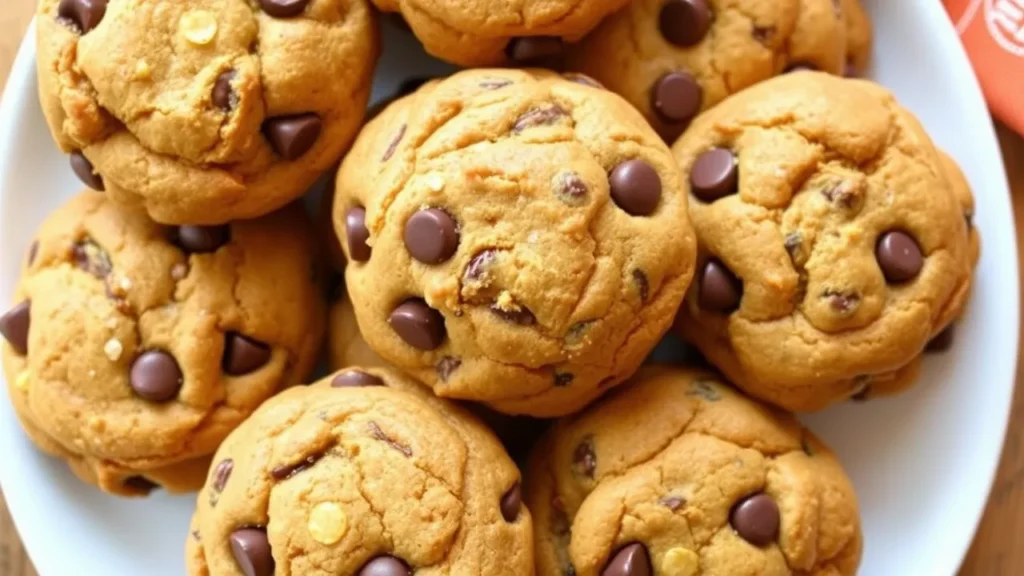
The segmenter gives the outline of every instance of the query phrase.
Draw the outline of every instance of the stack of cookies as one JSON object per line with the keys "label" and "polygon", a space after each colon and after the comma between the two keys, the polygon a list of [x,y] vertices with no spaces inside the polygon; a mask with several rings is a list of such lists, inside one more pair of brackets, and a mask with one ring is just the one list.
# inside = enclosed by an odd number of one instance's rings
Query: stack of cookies
{"label": "stack of cookies", "polygon": [[[185,553],[190,576],[428,575],[646,576],[856,574],[863,546],[856,495],[837,457],[790,414],[898,392],[914,384],[924,354],[950,346],[953,323],[964,309],[979,248],[970,189],[954,161],[936,149],[916,119],[883,88],[859,79],[871,50],[871,23],[856,0],[557,0],[549,1],[355,0],[39,0],[39,96],[55,140],[87,188],[44,222],[26,255],[14,305],[0,320],[10,398],[29,438],[89,483],[121,496],[200,490]],[[432,55],[470,69],[419,86],[366,114],[378,46],[377,11],[397,13]],[[644,367],[650,353],[670,330],[699,350],[700,362]],[[299,200],[318,178],[335,168],[334,184],[313,224]],[[313,385],[315,366],[323,356],[329,370]],[[332,267],[345,279],[331,287]]]}

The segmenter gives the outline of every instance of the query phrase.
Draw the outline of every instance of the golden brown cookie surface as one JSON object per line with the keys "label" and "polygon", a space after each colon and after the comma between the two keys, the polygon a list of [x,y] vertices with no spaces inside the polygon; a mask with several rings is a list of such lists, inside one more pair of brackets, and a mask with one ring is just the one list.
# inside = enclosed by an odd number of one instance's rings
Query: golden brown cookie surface
{"label": "golden brown cookie surface", "polygon": [[533,563],[531,514],[521,503],[520,474],[491,433],[477,420],[454,404],[435,398],[417,384],[390,370],[378,368],[349,368],[308,387],[290,389],[267,402],[226,440],[218,451],[207,483],[199,496],[186,551],[189,575],[351,574],[405,576],[412,574],[473,574],[518,575],[530,573]]}
{"label": "golden brown cookie surface", "polygon": [[573,412],[633,372],[663,333],[691,277],[694,243],[677,167],[664,145],[636,112],[614,94],[543,71],[473,70],[430,84],[388,108],[367,125],[339,172],[333,220],[348,259],[347,286],[363,336],[378,355],[413,374],[441,396],[483,402],[501,411],[543,417]]}
{"label": "golden brown cookie surface", "polygon": [[317,355],[323,331],[323,306],[314,273],[313,246],[304,214],[296,206],[260,219],[219,227],[170,227],[153,224],[143,214],[119,209],[102,193],[87,191],[75,197],[45,220],[27,257],[15,296],[16,305],[0,319],[0,332],[4,334],[3,359],[12,402],[29,436],[45,451],[67,460],[77,474],[105,491],[130,495],[145,494],[153,483],[173,491],[194,490],[201,484],[208,458],[223,438],[266,398],[306,377]]}
{"label": "golden brown cookie surface", "polygon": [[681,369],[645,368],[628,384],[580,414],[559,422],[534,450],[525,481],[526,502],[533,515],[538,576],[633,576],[642,575],[693,576],[707,574],[737,576],[854,575],[859,564],[862,542],[856,495],[835,456],[792,417],[747,399],[709,373]]}

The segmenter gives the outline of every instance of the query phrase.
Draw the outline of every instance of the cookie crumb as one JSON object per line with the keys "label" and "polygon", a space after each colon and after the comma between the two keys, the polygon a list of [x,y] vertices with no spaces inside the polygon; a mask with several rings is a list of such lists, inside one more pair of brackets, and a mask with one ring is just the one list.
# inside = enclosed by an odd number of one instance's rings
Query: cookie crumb
{"label": "cookie crumb", "polygon": [[444,188],[446,183],[444,177],[438,173],[431,173],[426,176],[426,184],[429,189],[434,192],[441,192]]}
{"label": "cookie crumb", "polygon": [[123,345],[117,338],[110,338],[104,345],[104,353],[111,361],[115,361],[119,360],[123,352]]}
{"label": "cookie crumb", "polygon": [[152,70],[148,62],[144,59],[140,59],[136,64],[134,72],[134,79],[139,80],[146,80],[151,78]]}
{"label": "cookie crumb", "polygon": [[209,44],[217,34],[218,29],[218,25],[214,16],[211,12],[203,10],[196,10],[187,13],[182,16],[179,22],[179,26],[182,33],[188,41],[195,45],[202,46]]}
{"label": "cookie crumb", "polygon": [[307,527],[314,540],[325,545],[332,545],[341,540],[347,530],[347,517],[341,507],[333,502],[323,502],[316,505],[309,515]]}

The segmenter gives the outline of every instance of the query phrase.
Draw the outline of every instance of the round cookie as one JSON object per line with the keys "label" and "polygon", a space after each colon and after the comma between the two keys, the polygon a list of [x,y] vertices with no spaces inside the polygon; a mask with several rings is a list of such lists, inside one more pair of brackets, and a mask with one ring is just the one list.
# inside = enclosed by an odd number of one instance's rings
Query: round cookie
{"label": "round cookie", "polygon": [[711,372],[645,367],[630,383],[576,416],[558,422],[534,450],[524,479],[527,504],[533,514],[537,576],[625,576],[722,574],[732,576],[855,575],[860,560],[862,541],[857,501],[850,482],[834,454],[791,416],[749,400],[723,384]]}
{"label": "round cookie", "polygon": [[364,129],[339,171],[333,221],[349,262],[345,276],[359,326],[373,351],[431,387],[440,396],[483,402],[502,412],[547,417],[574,412],[634,372],[665,331],[691,277],[695,246],[677,166],[666,148],[638,114],[615,94],[541,70],[472,70],[430,84],[387,108]]}
{"label": "round cookie", "polygon": [[627,4],[630,0],[526,0],[515,2],[504,0],[485,0],[474,2],[447,0],[371,0],[381,11],[400,14],[428,53],[440,59],[465,67],[474,67],[504,65],[559,67],[567,43],[576,42],[589,32],[605,17]]}
{"label": "round cookie", "polygon": [[338,160],[361,126],[378,51],[378,35],[373,11],[366,0],[179,0],[175,2],[139,2],[128,0],[40,0],[37,15],[39,90],[43,110],[58,146],[71,156],[71,167],[89,187],[107,191],[117,203],[143,208],[155,221],[173,224],[215,224],[267,214],[298,197]]}
{"label": "round cookie", "polygon": [[918,121],[882,88],[869,82],[807,72],[775,78],[732,97],[699,118],[673,148],[691,193],[691,215],[701,246],[697,274],[675,324],[681,335],[695,344],[726,376],[750,394],[791,410],[816,410],[861,392],[868,386],[893,379],[960,310],[970,285],[971,265],[964,213],[941,166],[940,158]]}
{"label": "round cookie", "polygon": [[340,574],[364,576],[406,576],[412,574],[467,574],[512,575],[529,574],[534,563],[531,515],[522,502],[519,472],[492,434],[470,414],[390,370],[379,368],[352,368],[330,376],[309,387],[291,389],[268,401],[228,437],[216,454],[207,484],[199,495],[186,548],[187,574],[194,576],[301,574]]}
{"label": "round cookie", "polygon": [[146,495],[155,485],[176,492],[201,487],[210,455],[229,432],[265,400],[284,387],[300,383],[312,369],[322,340],[324,308],[315,276],[314,246],[305,214],[297,205],[260,219],[216,227],[154,225],[143,213],[121,209],[100,192],[88,191],[76,196],[44,221],[26,257],[13,308],[0,317],[4,369],[12,403],[27,433],[42,450],[66,461],[82,479],[116,495]]}
{"label": "round cookie", "polygon": [[846,24],[847,56],[845,73],[846,77],[854,77],[863,73],[866,68],[871,55],[873,38],[873,28],[869,17],[859,0],[842,0],[841,4]]}
{"label": "round cookie", "polygon": [[633,104],[668,142],[675,140],[698,113],[711,108],[730,95],[787,70],[806,67],[842,74],[846,47],[845,30],[841,14],[833,0],[636,0],[623,10],[606,19],[598,28],[570,50],[567,67],[589,75]]}

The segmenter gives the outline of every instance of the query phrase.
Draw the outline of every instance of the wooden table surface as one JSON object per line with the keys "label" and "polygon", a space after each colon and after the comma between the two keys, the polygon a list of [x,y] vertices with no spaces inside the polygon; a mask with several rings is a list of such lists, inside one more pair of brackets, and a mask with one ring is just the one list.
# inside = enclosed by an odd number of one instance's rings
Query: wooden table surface
{"label": "wooden table surface", "polygon": [[[1024,370],[1018,369],[1017,391],[1005,446],[998,473],[986,511],[977,535],[961,572],[962,576],[1015,576],[1024,573],[1024,458]],[[0,12],[0,89],[4,86],[21,38],[30,20],[35,2],[31,0],[1,0],[5,6]],[[1018,233],[1018,246],[1024,239],[1024,139],[1000,126],[999,135],[1011,185],[1014,192],[1013,202]],[[0,494],[0,576],[37,576],[22,547]],[[1020,264],[1024,270],[1024,259]]]}

